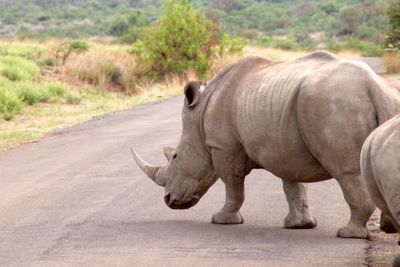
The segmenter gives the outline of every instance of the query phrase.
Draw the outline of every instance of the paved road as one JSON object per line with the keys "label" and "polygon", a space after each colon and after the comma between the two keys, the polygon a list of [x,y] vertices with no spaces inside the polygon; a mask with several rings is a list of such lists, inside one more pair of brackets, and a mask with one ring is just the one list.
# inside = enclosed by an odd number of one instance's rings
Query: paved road
{"label": "paved road", "polygon": [[134,164],[128,147],[133,146],[148,160],[155,163],[163,163],[162,146],[176,144],[180,134],[180,112],[183,98],[179,97],[73,127],[36,143],[29,144],[0,154],[0,266],[260,266],[361,266],[365,262],[367,242],[363,240],[335,238],[337,227],[344,226],[350,215],[338,185],[334,180],[309,185],[310,204],[318,221],[318,228],[310,230],[289,230],[281,228],[288,209],[279,179],[264,171],[253,171],[246,179],[246,200],[242,211],[246,224],[233,226],[214,225],[210,223],[211,215],[224,205],[224,188],[222,182],[217,182],[197,205],[188,211],[169,210],[162,201],[163,190],[147,178]]}
{"label": "paved road", "polygon": [[383,58],[379,57],[362,57],[360,58],[356,58],[356,60],[358,60],[362,61],[368,65],[378,74],[385,74],[386,72],[386,68],[383,61]]}

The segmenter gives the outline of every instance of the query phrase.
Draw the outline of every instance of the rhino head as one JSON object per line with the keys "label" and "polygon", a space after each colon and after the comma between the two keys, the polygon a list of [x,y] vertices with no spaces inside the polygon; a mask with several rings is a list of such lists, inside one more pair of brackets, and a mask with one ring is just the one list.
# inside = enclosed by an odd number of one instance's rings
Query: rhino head
{"label": "rhino head", "polygon": [[158,185],[165,187],[165,192],[164,201],[171,209],[187,209],[197,204],[199,200],[215,182],[218,178],[213,167],[210,153],[207,148],[201,135],[201,106],[203,90],[205,85],[200,81],[194,81],[187,83],[184,90],[185,96],[185,100],[182,112],[182,133],[180,141],[176,148],[168,147],[164,148],[164,154],[168,161],[167,166],[152,166],[146,162],[132,149],[133,156],[137,164],[146,174],[150,178]]}

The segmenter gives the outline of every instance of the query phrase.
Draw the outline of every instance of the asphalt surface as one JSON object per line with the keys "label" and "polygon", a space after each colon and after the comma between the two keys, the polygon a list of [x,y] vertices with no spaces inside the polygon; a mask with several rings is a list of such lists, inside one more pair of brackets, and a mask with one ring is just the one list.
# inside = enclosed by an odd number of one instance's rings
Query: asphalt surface
{"label": "asphalt surface", "polygon": [[349,211],[337,183],[332,180],[309,185],[310,205],[318,222],[317,228],[306,230],[293,230],[283,229],[283,220],[288,210],[280,179],[262,170],[253,171],[246,179],[246,200],[242,210],[245,221],[243,225],[215,225],[210,223],[211,215],[222,207],[225,197],[223,183],[217,182],[196,206],[188,210],[170,210],[163,202],[163,190],[146,177],[133,162],[129,148],[133,145],[143,157],[153,163],[165,163],[162,151],[163,146],[176,144],[179,139],[181,130],[180,115],[183,98],[178,97],[79,125],[59,132],[36,143],[28,144],[0,154],[0,266],[361,266],[366,262],[367,240],[343,239],[335,237],[338,228],[345,225],[349,218]]}

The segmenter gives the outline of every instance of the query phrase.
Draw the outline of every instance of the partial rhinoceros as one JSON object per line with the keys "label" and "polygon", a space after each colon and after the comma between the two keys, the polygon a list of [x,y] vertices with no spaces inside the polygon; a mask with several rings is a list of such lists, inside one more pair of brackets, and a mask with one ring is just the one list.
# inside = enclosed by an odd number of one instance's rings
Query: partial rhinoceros
{"label": "partial rhinoceros", "polygon": [[283,180],[283,186],[289,205],[289,213],[283,222],[286,228],[310,228],[316,226],[316,221],[309,211],[305,183],[321,181],[334,177],[339,183],[351,211],[350,223],[338,231],[337,236],[367,238],[369,232],[365,227],[366,222],[375,208],[368,194],[365,182],[360,173],[359,158],[362,145],[370,132],[400,111],[400,98],[396,90],[390,87],[365,64],[353,61],[340,59],[328,52],[316,52],[291,61],[273,62],[258,56],[250,56],[226,67],[205,85],[201,82],[189,82],[184,89],[185,99],[182,114],[183,129],[180,141],[176,149],[166,149],[165,153],[169,161],[167,166],[151,166],[133,151],[136,162],[146,174],[158,184],[165,187],[164,200],[169,207],[175,209],[186,209],[196,204],[220,176],[226,187],[226,201],[224,207],[212,217],[212,222],[220,224],[236,224],[244,222],[239,211],[244,200],[244,178],[252,169],[261,168],[271,172]]}
{"label": "partial rhinoceros", "polygon": [[373,201],[379,209],[385,213],[393,222],[399,233],[400,231],[400,115],[399,115],[386,122],[373,131],[366,140],[362,148],[360,163],[361,163],[361,172],[367,182],[367,186]]}
{"label": "partial rhinoceros", "polygon": [[[361,155],[361,172],[367,183],[367,187],[374,203],[388,217],[400,234],[400,115],[397,116],[386,122],[372,132],[363,145]],[[398,256],[392,266],[400,266],[400,256]]]}

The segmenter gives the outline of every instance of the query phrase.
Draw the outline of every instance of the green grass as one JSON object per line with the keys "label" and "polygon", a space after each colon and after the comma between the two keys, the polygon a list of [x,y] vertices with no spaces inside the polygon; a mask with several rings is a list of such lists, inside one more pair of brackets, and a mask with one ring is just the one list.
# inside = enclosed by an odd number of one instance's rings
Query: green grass
{"label": "green grass", "polygon": [[42,87],[35,84],[26,82],[22,82],[22,83],[15,84],[17,88],[17,94],[20,100],[30,105],[32,105],[40,102],[44,102],[48,100],[50,98],[51,94],[45,87]]}
{"label": "green grass", "polygon": [[17,43],[5,44],[1,44],[0,42],[0,56],[16,56],[25,58],[30,59],[34,59],[39,57],[46,51],[46,47],[42,45],[32,44],[21,44]]}
{"label": "green grass", "polygon": [[8,120],[10,120],[14,118],[14,114],[20,111],[22,106],[22,102],[21,101],[15,94],[8,90],[2,87],[0,87],[0,113],[2,113],[3,119]]}
{"label": "green grass", "polygon": [[[39,46],[28,46],[11,44],[6,48],[0,42],[0,151],[11,148],[23,143],[37,140],[56,128],[68,126],[108,113],[126,109],[138,104],[150,102],[175,95],[182,90],[183,85],[178,85],[174,82],[155,86],[150,88],[141,88],[140,94],[135,96],[119,93],[108,92],[106,85],[98,88],[88,87],[86,82],[71,82],[68,76],[58,68],[63,68],[59,64],[48,59],[49,54],[42,54],[44,50]],[[111,60],[108,65],[101,65],[104,69],[104,73],[111,82],[118,84],[122,82],[123,70]],[[94,57],[94,62],[104,62],[103,57]],[[88,71],[93,71],[89,65],[83,68]],[[60,80],[70,81],[70,85]]]}
{"label": "green grass", "polygon": [[59,82],[48,82],[43,84],[42,84],[41,88],[43,89],[41,90],[47,91],[51,96],[56,97],[62,97],[66,94],[67,88],[67,86]]}
{"label": "green grass", "polygon": [[17,56],[13,56],[7,55],[5,56],[0,56],[0,75],[12,81],[25,81],[32,80],[39,72],[39,68],[33,61]]}

